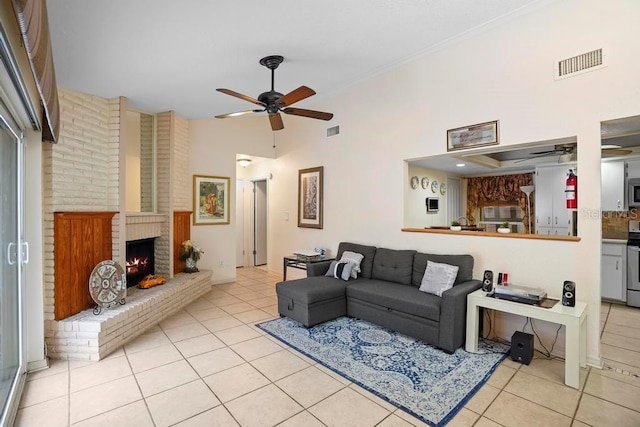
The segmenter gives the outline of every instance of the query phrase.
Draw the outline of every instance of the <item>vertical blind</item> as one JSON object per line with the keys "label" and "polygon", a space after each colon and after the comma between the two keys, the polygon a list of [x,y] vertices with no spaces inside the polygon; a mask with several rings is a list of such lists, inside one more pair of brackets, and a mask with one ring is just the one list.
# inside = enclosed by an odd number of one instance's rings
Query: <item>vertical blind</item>
{"label": "vertical blind", "polygon": [[24,44],[43,105],[43,120],[44,124],[42,135],[43,141],[56,143],[59,131],[59,104],[48,21],[46,5],[46,0],[14,0],[14,5]]}

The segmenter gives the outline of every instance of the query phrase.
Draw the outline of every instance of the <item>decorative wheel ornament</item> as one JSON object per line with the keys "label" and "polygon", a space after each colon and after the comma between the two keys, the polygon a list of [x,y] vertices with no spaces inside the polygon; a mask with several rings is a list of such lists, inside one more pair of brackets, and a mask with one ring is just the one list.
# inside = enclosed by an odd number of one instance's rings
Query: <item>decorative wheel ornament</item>
{"label": "decorative wheel ornament", "polygon": [[89,284],[89,288],[92,299],[96,302],[97,306],[94,310],[94,314],[99,314],[102,307],[108,308],[117,304],[125,304],[125,299],[127,286],[125,273],[123,269],[119,264],[112,260],[106,260],[99,263],[93,270],[90,276]]}
{"label": "decorative wheel ornament", "polygon": [[412,176],[410,180],[410,185],[412,189],[417,189],[419,184],[419,180],[417,176]]}
{"label": "decorative wheel ornament", "polygon": [[435,194],[438,190],[438,184],[437,180],[433,180],[431,183],[431,192]]}
{"label": "decorative wheel ornament", "polygon": [[446,185],[445,183],[441,183],[440,186],[440,194],[444,196],[446,193]]}
{"label": "decorative wheel ornament", "polygon": [[427,189],[429,185],[429,181],[428,177],[422,177],[421,181],[421,185],[423,189]]}

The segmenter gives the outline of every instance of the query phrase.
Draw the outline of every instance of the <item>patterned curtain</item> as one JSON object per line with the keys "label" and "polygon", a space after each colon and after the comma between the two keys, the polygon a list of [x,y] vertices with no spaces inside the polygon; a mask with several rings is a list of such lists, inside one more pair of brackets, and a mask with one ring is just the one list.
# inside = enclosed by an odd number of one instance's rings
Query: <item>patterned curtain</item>
{"label": "patterned curtain", "polygon": [[[523,217],[523,221],[525,229],[525,233],[529,233],[529,219],[527,216],[527,198],[525,193],[520,190],[520,186],[533,185],[533,173],[520,174],[470,178],[467,181],[467,202],[466,215],[471,223],[476,223],[475,217],[477,209],[485,206],[498,204],[506,202],[516,202],[525,213]],[[534,202],[533,192],[530,201],[531,208],[530,217],[534,218],[533,210]],[[533,226],[533,219],[531,223]]]}

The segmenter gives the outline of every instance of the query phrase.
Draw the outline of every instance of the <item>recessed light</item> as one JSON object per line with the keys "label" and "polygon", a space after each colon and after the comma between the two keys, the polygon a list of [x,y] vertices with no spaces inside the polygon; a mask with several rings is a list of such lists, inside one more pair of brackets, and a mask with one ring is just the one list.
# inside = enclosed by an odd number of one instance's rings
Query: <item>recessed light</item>
{"label": "recessed light", "polygon": [[467,165],[464,163],[460,163],[456,164],[456,167],[464,167]]}

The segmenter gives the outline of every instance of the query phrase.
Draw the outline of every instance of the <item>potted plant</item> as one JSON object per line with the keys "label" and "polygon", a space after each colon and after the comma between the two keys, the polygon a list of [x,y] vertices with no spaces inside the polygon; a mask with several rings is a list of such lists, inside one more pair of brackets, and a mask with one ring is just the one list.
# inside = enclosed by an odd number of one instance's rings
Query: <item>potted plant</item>
{"label": "potted plant", "polygon": [[508,221],[504,221],[498,228],[497,231],[500,233],[510,233],[511,231],[510,225]]}
{"label": "potted plant", "polygon": [[452,221],[450,228],[450,230],[455,231],[461,231],[462,228],[460,223],[457,221]]}
{"label": "potted plant", "polygon": [[180,259],[185,261],[186,265],[185,272],[190,273],[198,272],[197,262],[201,257],[201,255],[205,253],[199,247],[195,246],[191,240],[186,240],[182,242],[181,247]]}

